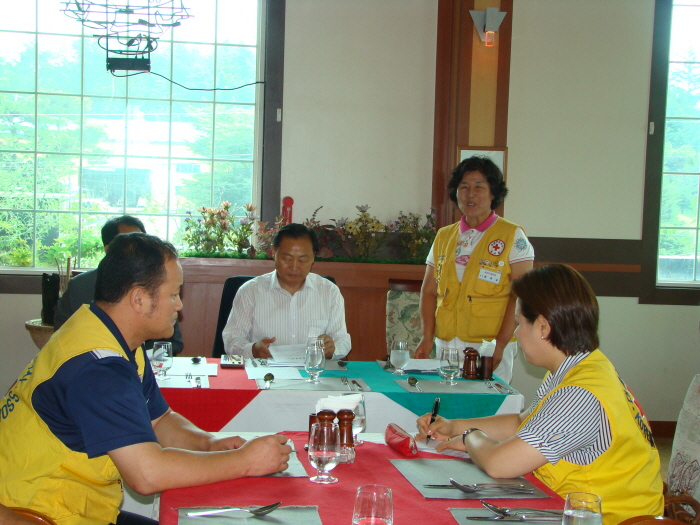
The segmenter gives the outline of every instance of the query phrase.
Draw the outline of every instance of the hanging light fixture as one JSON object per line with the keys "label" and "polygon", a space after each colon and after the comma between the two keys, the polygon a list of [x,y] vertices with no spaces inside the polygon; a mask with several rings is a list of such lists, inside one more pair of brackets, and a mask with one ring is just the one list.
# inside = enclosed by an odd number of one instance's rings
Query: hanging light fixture
{"label": "hanging light fixture", "polygon": [[113,72],[117,70],[136,71],[150,71],[150,53],[156,49],[158,38],[171,27],[179,26],[181,21],[191,16],[181,0],[127,0],[125,2],[81,0],[62,1],[63,7],[62,11],[69,17],[79,21],[87,28],[100,30],[98,43],[107,53],[107,69]]}

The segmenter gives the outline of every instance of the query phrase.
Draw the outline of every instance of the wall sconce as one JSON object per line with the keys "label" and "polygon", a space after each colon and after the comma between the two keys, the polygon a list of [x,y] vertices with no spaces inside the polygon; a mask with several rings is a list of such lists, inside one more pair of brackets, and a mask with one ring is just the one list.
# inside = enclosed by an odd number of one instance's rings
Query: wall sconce
{"label": "wall sconce", "polygon": [[500,12],[498,8],[490,7],[483,11],[470,10],[470,13],[481,40],[488,47],[494,46],[495,40],[495,34],[507,13],[505,12]]}

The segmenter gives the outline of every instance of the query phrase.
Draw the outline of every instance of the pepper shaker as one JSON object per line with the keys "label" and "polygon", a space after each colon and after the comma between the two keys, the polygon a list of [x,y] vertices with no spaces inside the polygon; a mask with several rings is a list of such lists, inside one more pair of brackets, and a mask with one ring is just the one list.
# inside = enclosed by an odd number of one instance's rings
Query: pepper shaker
{"label": "pepper shaker", "polygon": [[474,380],[478,379],[478,361],[479,355],[478,351],[472,348],[465,348],[463,351],[465,356],[463,368],[463,372],[462,377],[468,380]]}

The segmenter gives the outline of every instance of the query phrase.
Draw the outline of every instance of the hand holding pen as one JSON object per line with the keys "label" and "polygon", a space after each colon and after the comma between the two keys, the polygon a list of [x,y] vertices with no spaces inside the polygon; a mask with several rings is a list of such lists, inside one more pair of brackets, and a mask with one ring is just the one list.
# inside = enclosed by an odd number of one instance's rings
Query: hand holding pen
{"label": "hand holding pen", "polygon": [[[433,407],[431,414],[429,426],[433,424],[435,421],[438,414],[439,409],[440,405],[440,397],[436,397],[434,402]],[[429,434],[426,440],[427,445],[430,441],[430,437]]]}

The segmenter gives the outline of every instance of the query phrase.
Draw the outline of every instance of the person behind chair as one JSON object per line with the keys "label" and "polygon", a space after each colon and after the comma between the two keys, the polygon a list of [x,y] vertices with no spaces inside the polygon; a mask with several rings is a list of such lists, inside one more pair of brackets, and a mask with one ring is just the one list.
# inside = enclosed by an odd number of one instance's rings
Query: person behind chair
{"label": "person behind chair", "polygon": [[448,420],[440,417],[431,425],[429,413],[418,419],[420,436],[447,441],[437,447],[437,452],[449,448],[468,452],[473,462],[493,478],[514,478],[530,472],[562,497],[571,492],[591,492],[602,498],[603,525],[616,525],[626,519],[640,515],[662,515],[664,507],[659,455],[646,418],[630,392],[607,357],[600,351],[598,334],[599,308],[595,295],[587,282],[577,271],[567,265],[555,264],[534,269],[512,282],[512,291],[516,299],[515,316],[517,341],[527,361],[548,371],[530,407],[521,413],[462,420]]}
{"label": "person behind chair", "polygon": [[173,245],[143,232],[117,235],[98,267],[94,303],[82,306],[51,339],[22,373],[0,403],[12,407],[0,424],[0,504],[10,507],[23,507],[37,511],[64,525],[130,523],[129,514],[118,510],[123,498],[123,481],[139,494],[155,494],[169,489],[207,484],[247,476],[261,476],[287,469],[291,448],[283,435],[261,437],[247,442],[239,437],[218,438],[201,430],[169,408],[158,387],[142,344],[145,339],[170,337],[182,303],[179,296],[184,277]]}
{"label": "person behind chair", "polygon": [[[83,304],[87,304],[94,299],[97,270],[93,269],[78,275],[69,280],[68,287],[59,302],[54,317],[54,330],[57,331]],[[108,220],[102,227],[101,234],[105,252],[107,251],[111,242],[117,235],[123,233],[138,232],[147,233],[141,220],[133,216],[125,215]],[[162,341],[172,342],[172,351],[175,356],[183,350],[183,342],[180,330],[179,323],[176,323],[173,336]],[[150,350],[153,346],[154,340],[145,341],[145,348]]]}
{"label": "person behind chair", "polygon": [[316,274],[310,273],[319,248],[316,234],[305,225],[290,223],[280,228],[273,240],[275,271],[255,278],[241,286],[235,297],[228,321],[222,333],[226,354],[238,354],[248,357],[266,358],[271,356],[269,349],[270,344],[285,345],[306,344],[308,337],[322,337],[325,343],[326,357],[338,359],[346,356],[351,348],[351,341],[346,329],[343,297],[335,284]]}

